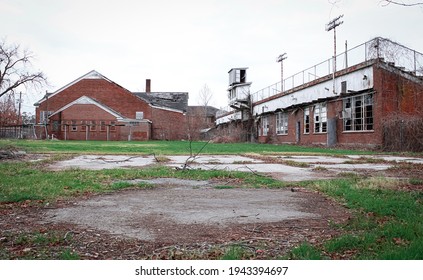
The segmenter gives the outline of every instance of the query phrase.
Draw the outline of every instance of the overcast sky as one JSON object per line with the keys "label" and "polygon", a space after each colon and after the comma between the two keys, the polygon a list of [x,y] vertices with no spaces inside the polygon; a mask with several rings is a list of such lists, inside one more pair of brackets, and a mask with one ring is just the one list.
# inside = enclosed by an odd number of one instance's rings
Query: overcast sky
{"label": "overcast sky", "polygon": [[[325,32],[325,24],[342,13],[344,24],[337,28],[338,48],[342,49],[346,40],[351,48],[378,36],[389,38],[423,53],[423,7],[383,6],[379,0],[170,0],[0,0],[1,22],[0,37],[29,49],[36,55],[34,66],[46,74],[51,85],[47,90],[54,91],[92,70],[96,70],[108,78],[131,91],[145,91],[145,79],[152,79],[152,91],[181,91],[190,93],[190,105],[199,104],[198,93],[206,83],[213,93],[212,106],[223,106],[227,104],[228,71],[234,67],[249,67],[247,79],[252,82],[251,91],[255,92],[280,80],[280,65],[276,61],[277,56],[286,52],[288,57],[284,62],[284,76],[287,77],[331,57],[333,53],[333,32]],[[41,97],[43,93],[27,92],[24,97],[24,110],[31,110],[31,105]]]}

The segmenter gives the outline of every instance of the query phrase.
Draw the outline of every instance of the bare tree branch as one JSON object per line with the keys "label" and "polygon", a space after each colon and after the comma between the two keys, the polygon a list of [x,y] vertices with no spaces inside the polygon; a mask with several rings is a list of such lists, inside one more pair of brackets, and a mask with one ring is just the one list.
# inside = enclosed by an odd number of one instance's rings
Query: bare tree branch
{"label": "bare tree branch", "polygon": [[8,93],[12,92],[20,86],[41,86],[47,83],[47,79],[43,72],[39,71],[33,71],[31,61],[33,57],[32,53],[26,50],[20,51],[20,45],[8,45],[4,40],[0,40],[0,97]]}
{"label": "bare tree branch", "polygon": [[388,0],[385,0],[381,1],[382,6],[387,6],[391,4],[393,4],[403,6],[409,7],[414,6],[423,5],[423,2],[407,3],[396,1]]}

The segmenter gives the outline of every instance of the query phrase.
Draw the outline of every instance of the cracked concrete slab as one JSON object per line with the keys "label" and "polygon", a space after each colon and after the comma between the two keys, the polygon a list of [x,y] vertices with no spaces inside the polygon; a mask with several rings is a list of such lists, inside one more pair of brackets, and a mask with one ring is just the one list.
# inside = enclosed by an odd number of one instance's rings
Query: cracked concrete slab
{"label": "cracked concrete slab", "polygon": [[[349,156],[341,157],[319,156],[272,156],[275,158],[294,162],[310,164],[308,167],[294,166],[281,163],[268,163],[262,160],[246,156],[234,155],[202,155],[195,158],[195,160],[190,164],[189,168],[193,169],[214,170],[240,171],[245,172],[270,173],[280,180],[289,181],[300,181],[307,180],[324,179],[342,172],[349,171],[383,171],[388,169],[396,162],[423,163],[423,159],[392,156]],[[155,160],[153,156],[134,156],[112,155],[97,156],[95,155],[83,155],[67,160],[57,162],[48,166],[52,170],[60,170],[72,168],[76,168],[92,170],[137,167],[141,168],[149,165],[156,164]],[[168,156],[169,162],[163,164],[171,167],[180,168],[185,164],[189,156]],[[369,158],[369,162],[363,161],[362,158]],[[376,164],[370,161],[375,158]],[[377,160],[383,161],[377,164]]]}
{"label": "cracked concrete slab", "polygon": [[133,190],[98,196],[84,201],[80,201],[71,207],[48,210],[45,216],[46,221],[56,223],[72,223],[84,227],[90,227],[112,233],[149,241],[154,240],[160,231],[165,232],[171,232],[170,228],[176,224],[182,227],[186,225],[210,225],[224,227],[236,224],[246,224],[278,222],[291,219],[313,218],[319,215],[303,210],[300,204],[304,202],[303,193],[295,192],[284,189],[233,189],[195,188],[181,185],[177,187],[161,187],[153,189]]}

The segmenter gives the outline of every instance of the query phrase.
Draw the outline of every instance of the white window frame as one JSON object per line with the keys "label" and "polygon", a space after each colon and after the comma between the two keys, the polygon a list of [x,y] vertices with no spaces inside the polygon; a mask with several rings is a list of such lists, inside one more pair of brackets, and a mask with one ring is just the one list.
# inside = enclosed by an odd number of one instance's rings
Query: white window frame
{"label": "white window frame", "polygon": [[278,112],[276,115],[276,133],[279,135],[287,135],[288,133],[288,113],[284,112]]}
{"label": "white window frame", "polygon": [[314,133],[326,133],[327,131],[327,104],[325,103],[319,103],[314,106]]}
{"label": "white window frame", "polygon": [[304,109],[304,134],[309,134],[310,132],[310,108],[308,107]]}
{"label": "white window frame", "polygon": [[262,136],[267,136],[269,131],[269,118],[268,116],[264,116],[262,117],[261,126]]}
{"label": "white window frame", "polygon": [[136,118],[137,120],[141,120],[144,119],[144,112],[143,111],[140,111],[136,112]]}

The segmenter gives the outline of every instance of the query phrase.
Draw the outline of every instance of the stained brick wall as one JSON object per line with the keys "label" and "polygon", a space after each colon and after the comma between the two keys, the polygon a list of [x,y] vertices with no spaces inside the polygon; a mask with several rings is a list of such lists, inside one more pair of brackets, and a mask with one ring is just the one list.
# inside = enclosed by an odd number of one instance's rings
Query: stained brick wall
{"label": "stained brick wall", "polygon": [[[115,116],[95,105],[88,105],[76,104],[59,113],[51,117],[48,129],[48,135],[52,134],[59,139],[65,139],[64,129],[57,127],[63,121],[76,121],[81,127],[77,127],[76,131],[66,130],[66,139],[85,140],[128,140],[128,135],[131,135],[131,140],[139,140],[160,139],[175,140],[184,139],[185,131],[185,116],[182,112],[178,112],[152,107],[146,102],[140,99],[127,90],[116,84],[103,79],[84,79],[70,86],[59,93],[50,97],[39,105],[36,111],[36,122],[40,123],[40,111],[56,111],[83,96],[87,96],[103,105],[108,107],[125,118],[136,119],[136,112],[144,112],[144,119],[150,120],[153,123],[143,122],[137,126],[128,127],[126,126],[117,126],[112,128],[100,130],[100,121],[104,121],[106,125],[110,125],[112,121],[119,125]],[[94,130],[82,131],[82,124],[81,121],[95,121],[98,127]],[[43,128],[40,128],[40,132],[43,133]]]}
{"label": "stained brick wall", "polygon": [[186,117],[183,113],[159,108],[154,108],[153,106],[151,115],[152,125],[152,138],[158,140],[176,140],[187,139]]}

